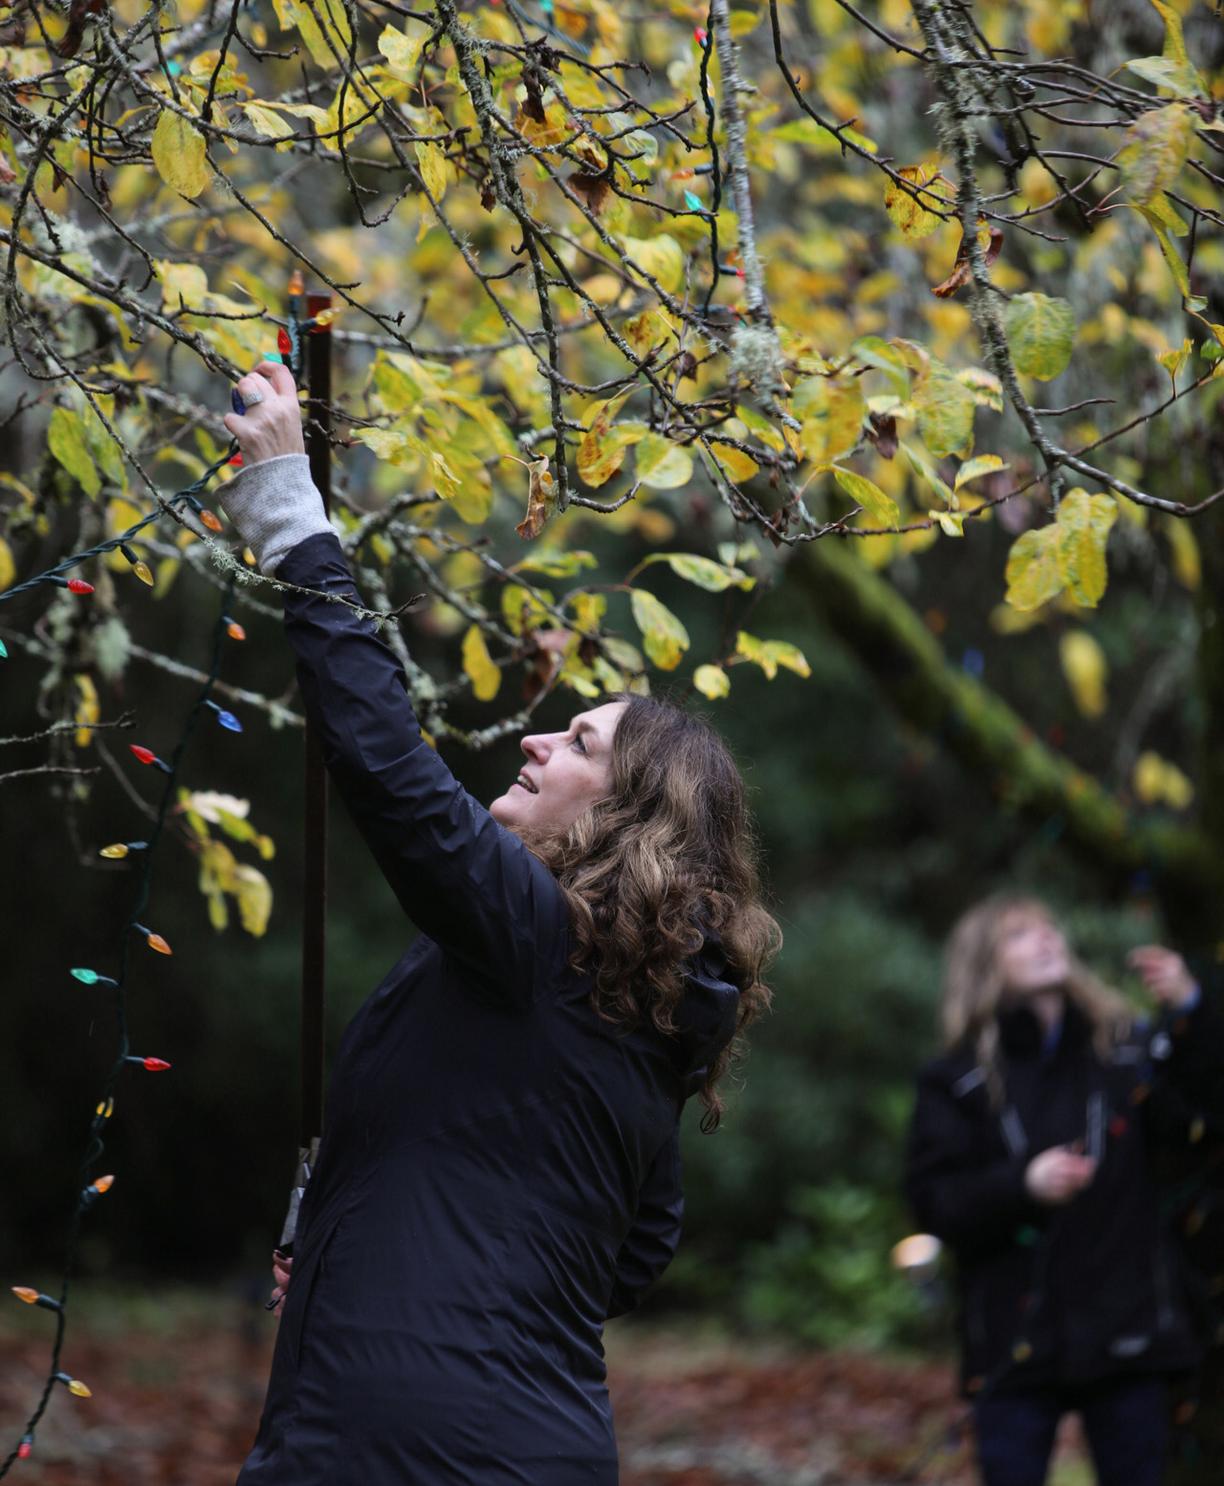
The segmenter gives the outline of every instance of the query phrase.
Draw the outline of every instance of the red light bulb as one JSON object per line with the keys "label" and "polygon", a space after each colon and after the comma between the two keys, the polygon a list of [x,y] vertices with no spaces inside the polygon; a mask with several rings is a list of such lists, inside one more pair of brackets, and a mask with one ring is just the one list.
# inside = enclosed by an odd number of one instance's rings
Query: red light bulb
{"label": "red light bulb", "polygon": [[283,327],[278,330],[277,343],[278,350],[282,356],[289,355],[292,350],[292,340],[287,330]]}
{"label": "red light bulb", "polygon": [[92,594],[95,590],[93,585],[82,579],[74,578],[68,580],[66,587],[75,594],[82,595]]}
{"label": "red light bulb", "polygon": [[237,467],[241,467],[243,464],[243,457],[241,453],[235,453],[228,461],[229,465]]}
{"label": "red light bulb", "polygon": [[157,761],[156,756],[152,751],[140,745],[130,744],[129,748],[138,761],[145,765],[149,765],[153,764]]}
{"label": "red light bulb", "polygon": [[166,1071],[170,1069],[171,1064],[163,1059],[155,1057],[147,1057],[141,1060],[144,1067],[147,1071]]}

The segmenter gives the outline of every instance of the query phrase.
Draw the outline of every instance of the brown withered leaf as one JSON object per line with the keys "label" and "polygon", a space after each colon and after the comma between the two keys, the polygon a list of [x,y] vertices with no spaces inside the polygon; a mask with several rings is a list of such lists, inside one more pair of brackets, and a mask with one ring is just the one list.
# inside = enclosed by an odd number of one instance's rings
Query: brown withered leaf
{"label": "brown withered leaf", "polygon": [[528,465],[529,475],[529,496],[526,517],[516,527],[517,534],[525,540],[532,540],[539,535],[555,508],[555,481],[549,470],[549,457],[545,455]]}
{"label": "brown withered leaf", "polygon": [[891,460],[897,452],[898,442],[895,416],[882,414],[870,413],[869,418],[870,426],[867,431],[867,436],[883,459]]}
{"label": "brown withered leaf", "polygon": [[61,57],[71,58],[76,55],[83,39],[86,22],[89,16],[99,14],[105,9],[106,0],[72,0],[69,12],[67,28],[62,38],[51,48]]}
{"label": "brown withered leaf", "polygon": [[598,214],[606,201],[610,188],[611,180],[609,172],[594,173],[587,170],[575,171],[568,178],[568,183],[586,202],[588,207],[594,214]]}
{"label": "brown withered leaf", "polygon": [[534,67],[528,67],[523,70],[522,79],[527,95],[522,105],[523,112],[537,123],[542,124],[546,123],[546,111],[542,96],[542,79]]}
{"label": "brown withered leaf", "polygon": [[[971,271],[967,242],[962,238],[952,273],[941,284],[932,287],[932,293],[941,298],[948,298],[969,282]],[[989,240],[984,244],[986,267],[992,266],[999,254],[1003,243],[1003,232],[995,227],[987,228],[981,223],[978,228],[979,241],[988,230]]]}

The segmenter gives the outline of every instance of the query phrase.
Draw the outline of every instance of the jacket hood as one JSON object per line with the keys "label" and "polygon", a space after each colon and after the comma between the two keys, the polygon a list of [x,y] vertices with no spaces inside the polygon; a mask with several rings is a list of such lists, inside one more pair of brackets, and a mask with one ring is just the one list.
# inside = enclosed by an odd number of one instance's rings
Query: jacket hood
{"label": "jacket hood", "polygon": [[685,1098],[689,1097],[699,1089],[713,1063],[735,1034],[740,989],[729,977],[727,959],[720,936],[714,929],[706,929],[702,949],[688,961],[684,996],[677,1011],[673,1058],[685,1078]]}

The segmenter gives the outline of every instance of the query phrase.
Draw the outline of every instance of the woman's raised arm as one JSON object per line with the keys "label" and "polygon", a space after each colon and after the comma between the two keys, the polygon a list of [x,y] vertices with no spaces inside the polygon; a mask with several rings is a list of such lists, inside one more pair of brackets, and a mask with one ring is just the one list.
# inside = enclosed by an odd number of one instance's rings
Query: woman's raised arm
{"label": "woman's raised arm", "polygon": [[[404,910],[422,930],[497,990],[522,1003],[534,999],[561,960],[566,917],[563,898],[549,870],[465,791],[422,736],[397,658],[351,605],[359,602],[349,569],[310,478],[305,456],[280,446],[292,440],[288,433],[280,441],[268,440],[267,459],[250,465],[220,495],[226,510],[265,568],[295,587],[286,595],[285,616],[308,714],[319,731],[328,770]],[[291,376],[275,366],[262,378],[243,378],[238,391],[264,390],[279,425],[299,417]],[[265,409],[263,401],[230,425],[246,449],[242,426]]]}

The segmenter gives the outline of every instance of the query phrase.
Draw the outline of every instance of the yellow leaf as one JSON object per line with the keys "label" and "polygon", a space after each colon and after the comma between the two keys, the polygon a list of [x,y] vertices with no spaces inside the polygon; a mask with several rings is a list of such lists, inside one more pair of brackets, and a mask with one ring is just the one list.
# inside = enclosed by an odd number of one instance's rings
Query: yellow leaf
{"label": "yellow leaf", "polygon": [[952,537],[964,537],[963,524],[967,513],[960,511],[951,511],[939,509],[928,510],[928,517],[937,523],[945,535]]}
{"label": "yellow leaf", "polygon": [[193,199],[199,196],[210,182],[210,172],[206,157],[207,143],[203,134],[187,119],[165,108],[160,115],[152,137],[151,150],[153,161],[163,180],[185,197]]}
{"label": "yellow leaf", "polygon": [[1106,683],[1108,668],[1104,653],[1096,640],[1084,630],[1072,630],[1063,635],[1060,640],[1060,659],[1063,671],[1079,711],[1084,717],[1099,718],[1107,710]]}
{"label": "yellow leaf", "polygon": [[1163,803],[1175,810],[1185,809],[1192,802],[1194,791],[1191,782],[1179,768],[1153,751],[1149,750],[1142,753],[1136,761],[1133,777],[1133,786],[1136,794],[1143,803],[1151,805]]}
{"label": "yellow leaf", "polygon": [[636,476],[643,484],[655,489],[671,489],[686,485],[692,476],[693,462],[691,450],[676,444],[660,434],[645,433],[636,447]]}
{"label": "yellow leaf", "polygon": [[703,664],[696,669],[693,679],[694,687],[710,700],[717,700],[729,694],[730,688],[730,681],[725,670],[721,666],[710,664]]}
{"label": "yellow leaf", "polygon": [[[884,203],[888,215],[899,228],[907,241],[915,242],[930,235],[942,224],[943,218],[926,205],[932,201],[930,191],[923,191],[939,178],[938,165],[932,162],[926,164],[898,169],[897,174],[902,181],[913,187],[919,199],[901,185],[891,180],[885,194]],[[943,193],[937,194],[941,200]]]}
{"label": "yellow leaf", "polygon": [[802,445],[805,456],[815,464],[829,463],[854,449],[858,442],[867,411],[858,378],[841,379],[815,376],[796,383],[792,399],[793,412],[802,422]]}
{"label": "yellow leaf", "polygon": [[621,238],[621,245],[628,261],[653,277],[666,292],[675,293],[681,286],[684,274],[684,253],[679,242],[668,234],[660,234],[648,239],[625,237]]}
{"label": "yellow leaf", "polygon": [[1193,348],[1192,341],[1188,338],[1183,340],[1182,345],[1176,350],[1172,349],[1160,354],[1156,358],[1161,366],[1169,372],[1175,391],[1176,385],[1176,377],[1184,365]]}
{"label": "yellow leaf", "polygon": [[711,452],[717,459],[726,477],[735,482],[749,479],[759,472],[759,467],[755,460],[744,451],[727,444],[715,442],[710,445]]}
{"label": "yellow leaf", "polygon": [[665,671],[675,669],[689,645],[689,638],[683,623],[648,590],[633,588],[631,592],[631,605],[634,618],[642,633],[645,653],[654,664]]}
{"label": "yellow leaf", "polygon": [[965,461],[958,469],[955,477],[954,488],[958,490],[967,483],[985,474],[1008,468],[999,455],[985,454]]}
{"label": "yellow leaf", "polygon": [[775,677],[780,666],[791,670],[802,677],[811,676],[810,667],[801,651],[789,642],[762,640],[746,632],[741,631],[737,633],[736,654],[760,666],[769,680]]}
{"label": "yellow leaf", "polygon": [[888,526],[896,525],[899,520],[899,511],[895,502],[867,477],[835,465],[832,471],[837,482],[850,497],[874,518]]}
{"label": "yellow leaf", "polygon": [[1170,546],[1173,571],[1178,580],[1183,586],[1192,591],[1198,589],[1201,579],[1201,561],[1197,540],[1189,523],[1183,519],[1169,517],[1165,525],[1165,533]]}
{"label": "yellow leaf", "polygon": [[434,201],[440,200],[445,193],[450,177],[450,167],[446,157],[440,146],[432,142],[418,142],[415,147],[421,175],[427,190]]}
{"label": "yellow leaf", "polygon": [[1013,608],[1024,611],[1038,608],[1059,593],[1065,584],[1059,568],[1058,551],[1059,532],[1054,525],[1023,532],[1010,549],[1006,567],[1007,601]]}
{"label": "yellow leaf", "polygon": [[421,49],[428,32],[411,38],[389,24],[381,34],[378,41],[378,49],[386,59],[388,68],[395,76],[406,81],[413,81]]}
{"label": "yellow leaf", "polygon": [[47,441],[50,452],[73,477],[91,498],[100,494],[101,479],[89,449],[83,421],[79,413],[67,407],[57,406],[52,413],[48,428]]}
{"label": "yellow leaf", "polygon": [[1188,104],[1176,102],[1140,114],[1127,129],[1123,145],[1116,158],[1126,196],[1133,205],[1142,206],[1173,186],[1181,172],[1194,137],[1196,116]]}
{"label": "yellow leaf", "polygon": [[1107,584],[1105,553],[1109,532],[1117,516],[1117,503],[1112,497],[1099,494],[1090,495],[1078,488],[1066,493],[1060,504],[1056,529],[1058,535],[1057,556],[1060,575],[1076,603],[1088,607],[1094,607],[1103,595]]}
{"label": "yellow leaf", "polygon": [[242,926],[250,934],[256,937],[262,937],[266,930],[272,906],[272,890],[267,878],[257,868],[241,864],[234,869],[235,889]]}
{"label": "yellow leaf", "polygon": [[466,632],[462,645],[462,658],[464,672],[472,682],[474,694],[479,701],[491,701],[496,695],[501,685],[501,672],[490,656],[482,632],[474,623]]}
{"label": "yellow leaf", "polygon": [[88,747],[93,741],[93,725],[98,722],[100,715],[100,705],[96,688],[91,676],[80,672],[74,678],[78,693],[78,700],[73,719],[77,725],[75,736],[75,743],[78,748]]}
{"label": "yellow leaf", "polygon": [[16,578],[16,565],[8,544],[0,537],[0,591],[9,588]]}

